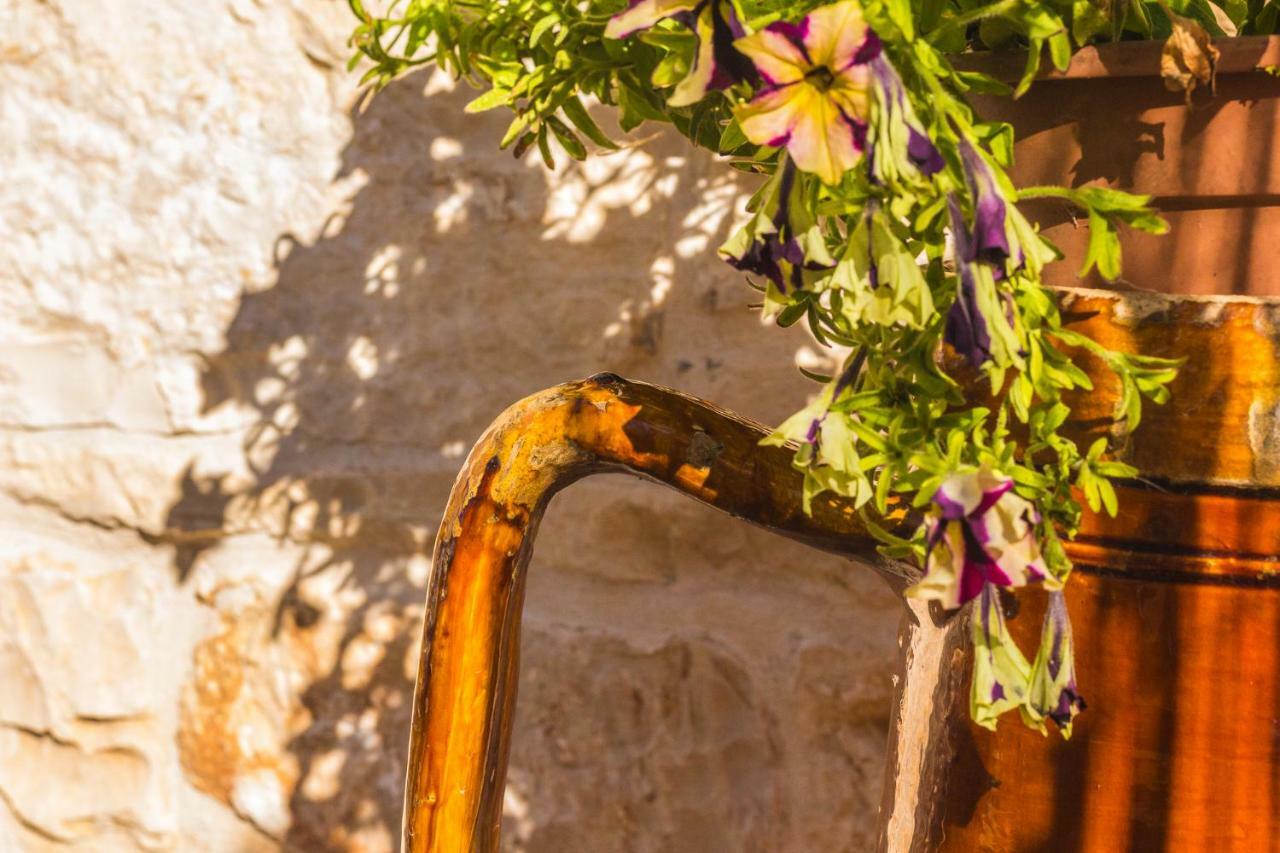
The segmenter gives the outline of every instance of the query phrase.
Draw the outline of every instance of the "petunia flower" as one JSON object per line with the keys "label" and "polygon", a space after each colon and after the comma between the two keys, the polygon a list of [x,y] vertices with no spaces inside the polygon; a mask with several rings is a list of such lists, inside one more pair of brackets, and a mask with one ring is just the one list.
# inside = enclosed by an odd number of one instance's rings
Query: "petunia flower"
{"label": "petunia flower", "polygon": [[797,203],[796,195],[800,190],[795,164],[783,157],[783,162],[763,190],[760,208],[752,218],[721,247],[720,254],[734,268],[765,277],[779,293],[784,295],[804,287],[803,271],[828,269],[835,264],[826,251],[824,243],[811,220],[804,219],[803,205]]}
{"label": "petunia flower", "polygon": [[757,144],[786,148],[799,169],[814,173],[827,184],[837,184],[844,173],[861,161],[865,147],[870,103],[871,71],[867,63],[880,51],[879,42],[863,20],[861,6],[854,0],[846,0],[816,9],[797,24],[776,22],[735,42],[736,48],[753,62],[763,84],[756,96],[735,113],[745,137]]}
{"label": "petunia flower", "polygon": [[850,228],[836,267],[828,278],[819,278],[812,284],[815,290],[831,289],[840,291],[839,311],[850,324],[872,323],[882,326],[901,326],[907,328],[922,328],[931,321],[935,314],[932,296],[917,256],[898,231],[898,222],[887,206],[872,197],[863,204],[861,213]]}
{"label": "petunia flower", "polygon": [[1014,493],[1012,479],[999,477],[986,467],[977,471],[952,474],[943,481],[933,498],[934,507],[926,518],[927,542],[924,577],[907,591],[910,596],[939,601],[944,608],[954,609],[978,596],[988,586],[1020,587],[1047,578],[1047,570],[1041,554],[1036,532],[1039,516],[1032,504]]}
{"label": "petunia flower", "polygon": [[1014,268],[1022,264],[1021,248],[1015,243],[1011,244],[1007,223],[1009,204],[1000,188],[990,167],[972,144],[961,135],[958,145],[966,183],[974,205],[973,239],[969,258],[990,264],[996,279],[1006,275],[1008,262],[1012,259]]}
{"label": "petunia flower", "polygon": [[675,19],[693,31],[697,41],[692,64],[686,77],[677,85],[668,99],[670,106],[686,106],[699,102],[710,90],[723,90],[742,80],[756,81],[754,67],[734,46],[734,42],[745,35],[745,29],[739,20],[732,0],[632,0],[628,8],[610,19],[603,34],[608,38],[625,38],[639,31],[650,28],[666,18]]}
{"label": "petunia flower", "polygon": [[974,240],[967,227],[955,195],[949,195],[948,200],[953,246],[953,257],[958,279],[956,296],[947,314],[943,340],[976,367],[992,358],[992,339],[986,318],[978,303],[978,271],[974,269],[975,255]]}
{"label": "petunia flower", "polygon": [[905,175],[918,174],[927,178],[940,171],[945,166],[941,155],[920,122],[911,105],[901,78],[881,49],[868,62],[874,83],[875,107],[873,114],[873,140],[869,147],[869,170],[874,179],[881,183],[893,183]]}
{"label": "petunia flower", "polygon": [[1001,714],[1019,706],[1024,710],[1029,690],[1030,666],[1008,632],[997,587],[987,583],[982,588],[976,608],[971,618],[971,628],[974,651],[970,701],[970,715],[974,722],[993,731]]}
{"label": "petunia flower", "polygon": [[1031,668],[1030,684],[1023,712],[1029,725],[1044,731],[1043,720],[1047,718],[1056,724],[1064,738],[1070,738],[1074,717],[1087,706],[1076,685],[1072,631],[1064,595],[1061,591],[1050,591],[1038,655]]}
{"label": "petunia flower", "polygon": [[1046,243],[1005,194],[991,167],[977,148],[961,135],[958,145],[968,191],[973,201],[974,213],[970,259],[988,264],[994,279],[999,280],[1025,267],[1032,274],[1038,273],[1045,264],[1059,257],[1057,250]]}
{"label": "petunia flower", "polygon": [[864,356],[853,355],[847,361],[840,375],[828,382],[806,407],[785,420],[762,444],[773,446],[795,446],[792,466],[804,474],[804,484],[801,491],[803,508],[806,513],[812,512],[812,498],[825,491],[834,491],[852,499],[856,506],[861,506],[873,498],[874,489],[863,468],[857,449],[857,438],[852,425],[857,415],[842,409],[838,404],[842,395],[854,388],[865,360]]}

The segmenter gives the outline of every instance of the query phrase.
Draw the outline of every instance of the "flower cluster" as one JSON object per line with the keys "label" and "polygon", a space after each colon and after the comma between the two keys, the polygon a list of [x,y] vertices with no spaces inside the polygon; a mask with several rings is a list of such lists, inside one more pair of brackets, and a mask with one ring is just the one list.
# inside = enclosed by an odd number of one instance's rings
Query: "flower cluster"
{"label": "flower cluster", "polygon": [[[711,90],[722,90],[732,104],[732,120],[746,141],[776,155],[773,174],[753,200],[752,216],[720,250],[727,263],[762,280],[766,311],[785,324],[806,315],[817,338],[855,348],[844,369],[807,408],[782,425],[771,441],[797,445],[795,465],[805,472],[806,509],[814,493],[831,490],[886,513],[892,492],[911,493],[931,506],[912,552],[923,562],[924,575],[908,592],[952,611],[976,600],[971,621],[975,654],[971,709],[974,721],[991,728],[1002,713],[1017,708],[1026,723],[1043,731],[1046,718],[1069,736],[1074,714],[1084,706],[1075,686],[1071,633],[1060,589],[1070,567],[1058,549],[1051,567],[1040,542],[1055,535],[1053,523],[990,461],[1012,444],[1003,413],[986,447],[985,414],[971,408],[967,433],[946,401],[955,391],[931,364],[939,342],[988,375],[1016,418],[1031,422],[1037,406],[1061,408],[1058,393],[1082,381],[1066,367],[1046,381],[1044,360],[1062,361],[1043,331],[1056,327],[1056,314],[1038,297],[1040,269],[1057,255],[1013,204],[1015,193],[989,154],[978,147],[968,111],[935,109],[931,134],[884,42],[856,0],[819,7],[798,20],[772,20],[757,29],[743,23],[731,0],[639,0],[611,20],[607,33],[622,37],[670,18],[694,32],[696,42],[688,72],[667,100],[676,107],[700,102]],[[999,591],[1034,583],[1047,585],[1053,597],[1035,664],[1029,664],[1007,632]],[[1044,473],[1005,451],[1003,465],[1022,466],[1024,480],[1050,482]],[[945,460],[924,452],[948,417]],[[949,235],[950,253],[930,257],[929,244],[941,231]],[[915,399],[919,415],[910,422],[893,411],[905,399]],[[1060,442],[1059,470],[1071,470],[1074,446]],[[938,295],[951,300],[943,313],[934,307]],[[949,163],[939,146],[939,135],[952,155]],[[1005,375],[1012,370],[1017,379],[1004,390]],[[898,347],[896,359],[877,349]]]}
{"label": "flower cluster", "polygon": [[[1012,480],[995,475],[989,468],[949,475],[933,495],[933,507],[926,519],[927,540],[924,577],[908,590],[908,595],[939,602],[944,608],[954,609],[974,599],[981,599],[972,624],[976,660],[971,692],[971,714],[976,723],[994,728],[996,719],[1010,708],[1020,708],[1029,724],[1042,728],[1042,719],[1051,718],[1068,736],[1075,713],[1085,706],[1075,687],[1070,627],[1059,584],[1050,574],[1041,553],[1038,530],[1043,521],[1035,506],[1016,494]],[[1034,672],[1007,633],[997,589],[1019,587],[1042,581],[1053,590],[1040,652]]]}

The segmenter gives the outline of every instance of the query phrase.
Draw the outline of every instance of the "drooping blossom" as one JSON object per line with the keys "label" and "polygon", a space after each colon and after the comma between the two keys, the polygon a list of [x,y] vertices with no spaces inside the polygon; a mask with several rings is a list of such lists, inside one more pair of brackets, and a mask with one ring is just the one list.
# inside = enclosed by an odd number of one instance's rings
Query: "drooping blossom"
{"label": "drooping blossom", "polygon": [[760,208],[753,217],[720,248],[720,255],[734,268],[766,277],[781,294],[787,294],[804,287],[803,271],[829,268],[834,262],[821,246],[821,239],[806,240],[812,227],[812,221],[795,221],[803,215],[803,205],[797,203],[796,196],[799,190],[795,164],[788,158],[784,159],[763,194]]}
{"label": "drooping blossom", "polygon": [[928,178],[945,167],[943,158],[914,112],[899,74],[881,49],[869,61],[875,91],[874,138],[869,146],[869,170],[874,179],[882,183],[892,183],[905,174],[913,172]]}
{"label": "drooping blossom", "polygon": [[832,491],[851,499],[857,507],[873,499],[874,489],[861,463],[854,426],[858,415],[840,404],[842,396],[855,389],[866,359],[865,352],[860,352],[849,357],[839,375],[827,382],[805,407],[788,418],[769,436],[761,441],[764,445],[795,448],[791,466],[804,474],[804,485],[801,491],[803,509],[807,513],[812,511],[812,499],[823,492]]}
{"label": "drooping blossom", "polygon": [[990,167],[982,156],[968,140],[961,136],[958,145],[967,187],[974,204],[974,220],[972,229],[971,260],[981,261],[990,265],[996,279],[1006,276],[1011,261],[1014,268],[1020,267],[1023,261],[1021,248],[1010,234],[1008,219],[1011,206],[1001,190]]}
{"label": "drooping blossom", "polygon": [[710,90],[723,90],[742,80],[756,81],[754,66],[734,46],[734,42],[745,35],[745,30],[738,18],[732,0],[633,0],[627,9],[610,19],[604,33],[607,38],[623,38],[652,27],[662,20],[669,18],[675,19],[693,31],[697,42],[691,67],[685,78],[677,85],[668,99],[670,106],[686,106],[699,102]]}
{"label": "drooping blossom", "polygon": [[1050,591],[1039,652],[1031,668],[1030,683],[1024,714],[1032,726],[1043,729],[1043,720],[1047,718],[1055,723],[1065,738],[1070,736],[1074,717],[1087,706],[1077,687],[1076,680],[1072,631],[1064,595],[1061,591]]}
{"label": "drooping blossom", "polygon": [[827,184],[837,184],[845,172],[860,162],[865,148],[870,104],[871,71],[868,63],[881,49],[878,39],[865,23],[857,0],[846,0],[814,10],[797,24],[779,21],[735,42],[737,49],[752,60],[763,84],[756,96],[735,112],[744,135],[753,143],[786,148],[798,168],[815,174]]}
{"label": "drooping blossom", "polygon": [[805,436],[805,443],[809,445],[816,445],[820,437],[822,427],[830,413],[830,405],[838,401],[843,393],[853,386],[861,372],[865,359],[865,352],[850,358],[838,378],[830,388],[830,395],[828,399],[825,394],[820,399],[824,401],[821,410],[813,415]]}
{"label": "drooping blossom", "polygon": [[1017,645],[1008,633],[998,588],[988,583],[982,587],[971,621],[971,630],[974,652],[970,699],[970,717],[976,724],[994,730],[1001,715],[1015,708],[1025,709],[1029,686],[1030,667]]}
{"label": "drooping blossom", "polygon": [[953,256],[957,277],[957,294],[948,312],[944,330],[944,341],[975,366],[980,366],[992,357],[992,341],[990,329],[978,301],[978,287],[977,276],[980,271],[975,269],[975,243],[954,195],[949,195],[948,201],[953,247]]}
{"label": "drooping blossom", "polygon": [[933,508],[926,518],[927,545],[924,577],[907,591],[911,596],[939,601],[944,608],[953,609],[976,597],[989,585],[1017,587],[1046,578],[1047,573],[1036,534],[1039,517],[1035,507],[1013,491],[1013,480],[998,476],[985,467],[977,471],[951,474],[943,482],[933,497]]}

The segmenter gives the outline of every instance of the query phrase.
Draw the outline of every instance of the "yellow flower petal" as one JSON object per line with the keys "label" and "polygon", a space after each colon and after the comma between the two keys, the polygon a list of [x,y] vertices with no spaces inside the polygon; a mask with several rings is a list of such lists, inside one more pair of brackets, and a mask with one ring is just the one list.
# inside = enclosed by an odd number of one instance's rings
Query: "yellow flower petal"
{"label": "yellow flower petal", "polygon": [[798,169],[814,173],[827,184],[837,184],[845,172],[854,167],[861,159],[862,153],[855,140],[854,127],[833,99],[824,96],[806,85],[812,93],[807,109],[797,111],[798,120],[793,128],[787,148]]}
{"label": "yellow flower petal", "polygon": [[864,65],[858,65],[850,68],[840,74],[826,94],[834,101],[846,115],[864,122],[869,121],[870,107],[870,83],[871,71]]}
{"label": "yellow flower petal", "polygon": [[860,4],[852,0],[841,2],[818,8],[808,15],[802,25],[806,31],[804,41],[812,65],[824,65],[837,73],[850,66],[857,52],[866,39],[868,29],[863,18]]}
{"label": "yellow flower petal", "polygon": [[753,62],[767,86],[782,86],[802,80],[805,73],[811,67],[802,47],[785,32],[791,25],[771,25],[762,30],[734,41],[735,48]]}
{"label": "yellow flower petal", "polygon": [[795,83],[781,88],[764,91],[748,103],[738,108],[735,113],[741,129],[748,140],[759,145],[782,146],[788,143],[793,129],[799,120],[799,113],[806,108],[814,93],[806,84]]}
{"label": "yellow flower petal", "polygon": [[906,590],[906,596],[927,600],[937,600],[944,609],[952,610],[960,606],[960,581],[963,568],[965,549],[962,522],[939,522],[947,525],[942,539],[929,554],[925,577]]}
{"label": "yellow flower petal", "polygon": [[686,106],[694,104],[701,100],[706,94],[716,70],[713,13],[712,4],[708,3],[698,17],[695,26],[695,31],[698,38],[698,49],[693,61],[693,65],[686,77],[678,84],[668,99],[668,105],[675,107]]}

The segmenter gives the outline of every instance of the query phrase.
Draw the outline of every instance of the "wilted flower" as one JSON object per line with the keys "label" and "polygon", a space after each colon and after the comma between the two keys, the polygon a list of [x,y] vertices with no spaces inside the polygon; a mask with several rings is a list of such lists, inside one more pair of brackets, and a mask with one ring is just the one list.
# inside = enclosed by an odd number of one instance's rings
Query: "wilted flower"
{"label": "wilted flower", "polygon": [[880,51],[879,41],[863,20],[860,4],[850,0],[816,9],[798,23],[776,22],[734,43],[754,64],[764,84],[753,100],[737,109],[737,118],[744,135],[755,144],[786,147],[799,169],[817,174],[826,184],[837,184],[842,175],[861,160],[866,140],[871,72],[867,62]]}
{"label": "wilted flower", "polygon": [[734,41],[746,34],[731,0],[633,0],[627,9],[610,19],[604,33],[607,38],[623,38],[652,27],[665,18],[673,18],[693,30],[697,40],[693,61],[687,76],[677,85],[668,100],[671,106],[687,106],[699,101],[711,90],[724,90],[740,80],[756,80],[753,66],[734,46]]}
{"label": "wilted flower", "polygon": [[868,61],[876,91],[875,138],[869,148],[870,172],[880,182],[890,182],[905,172],[914,171],[927,178],[943,169],[944,161],[913,110],[900,77],[881,49]]}
{"label": "wilted flower", "polygon": [[991,265],[993,273],[998,280],[1007,273],[1007,263],[1011,258],[1015,267],[1022,265],[1022,252],[1015,239],[1011,241],[1008,224],[1009,203],[1000,188],[990,167],[979,152],[962,135],[958,144],[966,182],[974,204],[974,221],[972,231],[972,242],[967,256],[969,260],[984,262]]}
{"label": "wilted flower", "polygon": [[974,665],[971,684],[970,709],[971,717],[976,724],[995,730],[999,716],[1016,707],[1022,707],[1024,714],[1028,688],[1030,667],[1014,641],[1008,634],[997,587],[987,583],[982,589],[971,623],[972,638],[974,647]]}
{"label": "wilted flower", "polygon": [[1019,587],[1048,576],[1036,534],[1038,514],[1032,504],[1014,493],[1012,480],[999,477],[985,467],[977,471],[953,474],[945,479],[933,498],[934,508],[927,517],[927,546],[924,578],[908,590],[909,595],[939,601],[945,609],[953,609],[976,597],[989,585]]}
{"label": "wilted flower", "polygon": [[820,234],[812,233],[813,223],[794,221],[801,213],[802,205],[796,204],[795,196],[798,191],[796,167],[789,159],[785,158],[762,195],[762,204],[753,218],[721,247],[720,254],[734,268],[766,277],[782,295],[803,287],[803,269],[816,270],[829,268],[834,262],[825,251]]}
{"label": "wilted flower", "polygon": [[1029,724],[1043,730],[1043,719],[1048,718],[1058,726],[1064,738],[1070,736],[1074,717],[1087,706],[1076,685],[1072,631],[1064,595],[1061,591],[1051,591],[1049,595],[1039,651],[1031,670],[1030,683],[1024,712]]}
{"label": "wilted flower", "polygon": [[[1170,19],[1171,31],[1162,51],[1161,71],[1166,87],[1172,91],[1184,91],[1186,106],[1191,107],[1192,94],[1198,83],[1207,85],[1213,91],[1216,66],[1221,54],[1219,50],[1213,45],[1209,34],[1199,22],[1165,10]],[[1236,32],[1227,32],[1227,35],[1234,36]]]}
{"label": "wilted flower", "polygon": [[958,280],[956,296],[948,312],[944,332],[944,341],[977,367],[990,359],[992,341],[989,326],[978,302],[976,277],[980,271],[974,269],[974,243],[954,195],[947,197],[953,243],[953,254]]}

